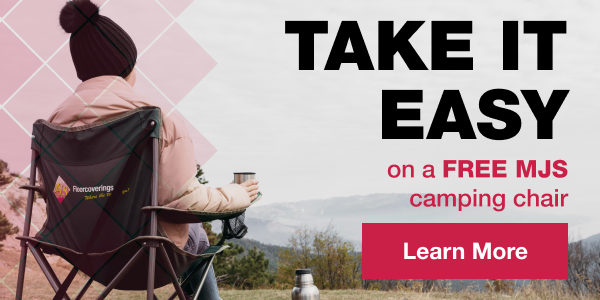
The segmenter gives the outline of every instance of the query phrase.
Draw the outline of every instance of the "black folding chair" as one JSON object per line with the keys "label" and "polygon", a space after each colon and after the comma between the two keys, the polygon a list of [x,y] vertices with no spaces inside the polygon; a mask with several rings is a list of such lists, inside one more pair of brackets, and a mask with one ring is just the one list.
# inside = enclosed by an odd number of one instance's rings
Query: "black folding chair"
{"label": "black folding chair", "polygon": [[[216,254],[228,247],[223,245],[225,240],[233,237],[240,238],[246,233],[247,228],[243,223],[244,209],[219,213],[179,210],[157,206],[158,171],[161,113],[159,108],[149,106],[138,108],[104,121],[77,127],[63,127],[39,119],[33,126],[30,185],[20,187],[29,190],[23,236],[16,237],[21,241],[21,252],[16,296],[17,300],[22,299],[27,253],[29,249],[56,293],[53,300],[70,299],[66,292],[79,270],[90,277],[74,299],[81,299],[93,281],[103,284],[106,288],[96,299],[104,299],[113,289],[126,290],[147,290],[147,300],[155,299],[154,290],[170,283],[174,284],[175,292],[167,299],[185,299],[182,289],[203,267],[202,279],[194,296],[196,300]],[[223,237],[217,245],[211,246],[200,255],[190,254],[180,249],[170,240],[159,235],[157,228],[157,218],[173,223],[196,223],[223,219]],[[47,219],[42,229],[33,237],[29,236],[34,195],[36,191],[42,193],[46,202]],[[74,267],[61,284],[43,253],[61,256]],[[35,186],[36,172],[39,168],[44,187]],[[186,278],[179,278],[192,264],[198,265]]]}

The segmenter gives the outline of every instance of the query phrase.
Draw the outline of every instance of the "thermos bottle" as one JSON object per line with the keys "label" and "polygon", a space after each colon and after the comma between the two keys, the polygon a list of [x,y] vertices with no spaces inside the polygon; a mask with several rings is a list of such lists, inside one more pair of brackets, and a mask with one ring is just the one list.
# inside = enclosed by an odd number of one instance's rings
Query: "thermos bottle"
{"label": "thermos bottle", "polygon": [[294,272],[296,273],[295,282],[295,286],[292,291],[292,300],[320,300],[319,290],[313,283],[313,279],[310,269],[298,269]]}

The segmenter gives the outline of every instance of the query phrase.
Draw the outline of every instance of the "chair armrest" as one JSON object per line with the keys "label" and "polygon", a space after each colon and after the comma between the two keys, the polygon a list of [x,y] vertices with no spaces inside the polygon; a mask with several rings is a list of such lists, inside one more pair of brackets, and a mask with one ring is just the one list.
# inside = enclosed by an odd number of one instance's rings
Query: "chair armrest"
{"label": "chair armrest", "polygon": [[179,224],[195,223],[208,222],[216,220],[223,220],[236,217],[244,213],[246,209],[240,209],[231,211],[219,212],[209,212],[201,211],[183,210],[159,206],[147,206],[142,208],[142,212],[149,215],[151,212],[155,211],[159,219],[170,223]]}
{"label": "chair armrest", "polygon": [[30,185],[23,185],[18,188],[20,189],[28,190],[32,191],[36,191],[39,192],[45,201],[47,202],[47,196],[44,188],[40,186]]}

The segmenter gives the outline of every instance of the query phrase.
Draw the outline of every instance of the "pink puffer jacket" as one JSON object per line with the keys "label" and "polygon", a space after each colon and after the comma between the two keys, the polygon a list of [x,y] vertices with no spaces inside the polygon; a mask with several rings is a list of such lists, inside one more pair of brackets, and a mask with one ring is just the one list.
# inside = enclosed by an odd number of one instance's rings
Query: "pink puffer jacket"
{"label": "pink puffer jacket", "polygon": [[[237,184],[230,184],[220,188],[212,188],[199,184],[195,177],[196,171],[196,165],[192,141],[183,121],[171,113],[163,119],[161,137],[161,153],[159,165],[159,186],[158,201],[159,205],[173,208],[206,211],[224,211],[244,208],[250,206],[250,199],[245,189]],[[63,126],[78,126],[88,124],[119,115],[137,107],[146,106],[157,106],[153,102],[138,94],[129,83],[119,76],[100,76],[81,83],[77,88],[74,94],[56,108],[51,114],[47,121]],[[183,248],[187,241],[189,228],[189,224],[174,224],[161,221],[159,229],[169,237],[179,248]],[[163,115],[167,114],[163,109]]]}

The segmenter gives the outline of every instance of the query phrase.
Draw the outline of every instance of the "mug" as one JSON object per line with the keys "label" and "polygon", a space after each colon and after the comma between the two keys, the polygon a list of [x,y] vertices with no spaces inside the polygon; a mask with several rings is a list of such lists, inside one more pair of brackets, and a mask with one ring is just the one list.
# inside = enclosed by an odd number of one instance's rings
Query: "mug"
{"label": "mug", "polygon": [[[252,172],[235,172],[234,175],[234,183],[239,184],[240,184],[248,180],[255,179],[255,177],[256,173]],[[263,194],[259,191],[257,194],[257,196],[252,203],[253,204],[259,201]]]}
{"label": "mug", "polygon": [[255,179],[255,174],[257,173],[251,172],[236,172],[238,173],[234,173],[234,183],[240,184],[248,180]]}

